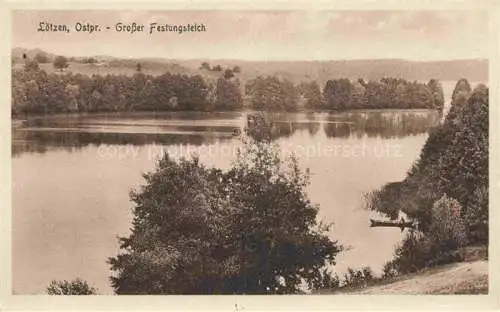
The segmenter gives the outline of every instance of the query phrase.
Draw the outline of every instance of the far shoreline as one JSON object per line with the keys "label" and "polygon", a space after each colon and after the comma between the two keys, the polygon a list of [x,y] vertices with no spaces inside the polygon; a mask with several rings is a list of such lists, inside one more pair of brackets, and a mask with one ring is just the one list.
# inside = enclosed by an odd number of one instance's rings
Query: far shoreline
{"label": "far shoreline", "polygon": [[235,114],[249,114],[253,113],[276,114],[304,114],[308,115],[313,114],[328,114],[339,115],[351,113],[376,113],[389,112],[412,113],[431,113],[433,112],[438,113],[437,109],[425,108],[379,108],[377,109],[360,109],[338,110],[329,110],[325,109],[319,110],[298,110],[294,111],[276,110],[254,110],[250,109],[230,110],[199,111],[197,110],[173,110],[151,111],[133,111],[107,112],[103,111],[99,112],[76,112],[45,114],[29,114],[25,116],[11,116],[11,120],[13,123],[30,119],[63,118],[94,117],[105,117],[109,116],[126,117],[139,117],[143,116],[147,117],[156,116],[163,116],[189,114],[202,115],[214,115],[214,116],[234,113]]}

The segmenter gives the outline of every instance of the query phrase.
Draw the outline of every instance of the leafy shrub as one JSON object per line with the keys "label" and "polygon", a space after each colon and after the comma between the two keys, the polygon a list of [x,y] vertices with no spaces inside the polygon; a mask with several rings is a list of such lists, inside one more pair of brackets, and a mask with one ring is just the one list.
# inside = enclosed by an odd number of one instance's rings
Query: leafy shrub
{"label": "leafy shrub", "polygon": [[397,276],[399,273],[396,266],[395,265],[394,261],[389,261],[385,263],[383,267],[382,279],[391,279]]}
{"label": "leafy shrub", "polygon": [[318,279],[315,281],[313,289],[317,290],[324,289],[330,291],[347,290],[365,287],[378,283],[382,279],[374,276],[373,272],[370,267],[364,267],[360,269],[347,268],[347,273],[345,273],[343,279],[340,279],[338,275],[329,271],[326,267],[321,273]]}
{"label": "leafy shrub", "polygon": [[55,69],[61,70],[61,71],[69,67],[69,64],[67,58],[63,56],[57,56],[54,60],[53,64]]}
{"label": "leafy shrub", "polygon": [[384,274],[388,277],[413,272],[423,268],[462,260],[462,254],[457,250],[467,244],[467,235],[465,223],[461,215],[461,207],[457,200],[444,196],[433,204],[431,223],[428,231],[424,233],[412,230],[407,234],[402,243],[396,250],[394,260],[388,263],[384,268]]}
{"label": "leafy shrub", "polygon": [[75,280],[69,281],[66,280],[60,281],[53,280],[47,288],[47,293],[50,295],[96,295],[98,290],[88,285],[88,283],[80,278],[76,278]]}
{"label": "leafy shrub", "polygon": [[45,63],[49,63],[50,61],[48,57],[45,53],[37,53],[34,58],[35,61],[40,64]]}
{"label": "leafy shrub", "polygon": [[334,274],[327,269],[329,268],[324,268],[324,269],[320,271],[320,275],[319,273],[312,282],[312,289],[318,290],[323,289],[334,290],[339,288],[341,283],[339,276],[336,274]]}
{"label": "leafy shrub", "polygon": [[355,288],[364,287],[374,280],[374,276],[372,271],[370,267],[365,267],[359,270],[355,270],[351,268],[348,268],[348,272],[344,275],[344,279],[341,285],[342,288]]}
{"label": "leafy shrub", "polygon": [[465,224],[462,218],[462,209],[460,203],[456,200],[443,195],[442,198],[434,203],[432,213],[432,222],[428,236],[431,237],[436,248],[440,250],[454,250],[467,244],[467,236]]}

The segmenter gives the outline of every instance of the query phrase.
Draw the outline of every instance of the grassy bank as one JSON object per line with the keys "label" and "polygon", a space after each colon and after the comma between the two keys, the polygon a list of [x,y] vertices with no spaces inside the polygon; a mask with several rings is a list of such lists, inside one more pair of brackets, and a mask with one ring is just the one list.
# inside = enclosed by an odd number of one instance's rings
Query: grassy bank
{"label": "grassy bank", "polygon": [[357,287],[343,287],[332,289],[324,289],[315,293],[320,294],[488,294],[488,253],[487,246],[470,246],[457,251],[463,261],[429,268],[422,269],[412,273],[404,274],[391,278],[375,278],[364,284],[362,284]]}

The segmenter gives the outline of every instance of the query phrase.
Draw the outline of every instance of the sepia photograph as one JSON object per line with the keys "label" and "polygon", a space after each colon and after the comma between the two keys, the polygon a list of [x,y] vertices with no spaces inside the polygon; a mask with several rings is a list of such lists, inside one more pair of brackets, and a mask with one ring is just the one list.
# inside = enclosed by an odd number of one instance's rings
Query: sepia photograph
{"label": "sepia photograph", "polygon": [[351,295],[489,295],[489,249],[489,100],[490,14],[485,10],[401,10],[152,10],[124,9],[62,10],[20,9],[11,11],[10,75],[11,164],[11,295],[296,295],[317,297]]}

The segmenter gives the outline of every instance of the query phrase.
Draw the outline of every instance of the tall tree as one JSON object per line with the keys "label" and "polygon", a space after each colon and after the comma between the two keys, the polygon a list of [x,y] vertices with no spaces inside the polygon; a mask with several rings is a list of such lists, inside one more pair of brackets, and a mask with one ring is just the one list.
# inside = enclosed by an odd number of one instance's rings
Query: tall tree
{"label": "tall tree", "polygon": [[252,108],[256,109],[275,110],[285,110],[292,111],[296,110],[299,98],[299,94],[292,82],[285,79],[281,80],[275,76],[261,77],[260,76],[256,78],[248,81],[245,87],[247,96],[249,97]]}
{"label": "tall tree", "polygon": [[29,61],[31,60],[27,60],[25,61],[25,65],[24,67],[25,71],[31,72],[35,72],[40,70],[40,68],[38,62],[35,60]]}
{"label": "tall tree", "polygon": [[234,75],[234,74],[232,70],[230,69],[226,69],[224,72],[224,79],[229,79],[235,76]]}
{"label": "tall tree", "polygon": [[203,62],[200,67],[200,69],[205,70],[206,70],[210,71],[211,69],[211,68],[208,62]]}
{"label": "tall tree", "polygon": [[469,94],[472,90],[470,85],[467,79],[463,78],[459,80],[458,80],[455,86],[454,90],[452,94],[452,101],[454,101],[459,94],[462,93]]}
{"label": "tall tree", "polygon": [[49,60],[48,56],[44,53],[37,53],[34,58],[34,60],[35,60],[40,64],[45,63],[49,63]]}
{"label": "tall tree", "polygon": [[69,64],[67,58],[63,56],[57,56],[55,59],[53,64],[55,69],[57,70],[61,70],[62,71],[69,67]]}
{"label": "tall tree", "polygon": [[357,109],[361,109],[366,107],[366,102],[367,102],[365,94],[365,89],[363,85],[358,81],[357,81],[352,84],[352,87],[350,97],[350,108]]}
{"label": "tall tree", "polygon": [[309,109],[319,109],[323,107],[323,98],[319,84],[315,80],[310,82],[302,83],[298,88],[298,90],[303,97],[304,97],[306,101],[304,106]]}
{"label": "tall tree", "polygon": [[237,109],[242,107],[243,101],[239,86],[236,82],[234,82],[221,78],[220,77],[217,81],[215,93],[215,108],[219,110],[232,110]]}
{"label": "tall tree", "polygon": [[337,79],[333,80],[328,80],[323,91],[326,106],[328,109],[339,110],[347,109],[350,105],[349,101],[350,101],[352,85],[348,79]]}
{"label": "tall tree", "polygon": [[429,88],[432,94],[433,102],[433,108],[437,110],[441,116],[443,114],[444,106],[445,100],[444,102],[444,97],[442,85],[439,81],[439,80],[434,79],[430,79],[427,85]]}
{"label": "tall tree", "polygon": [[467,105],[467,101],[471,94],[471,88],[469,82],[465,79],[460,79],[456,84],[453,92],[449,111],[446,117],[448,119],[454,119],[458,115],[460,115],[460,111]]}

